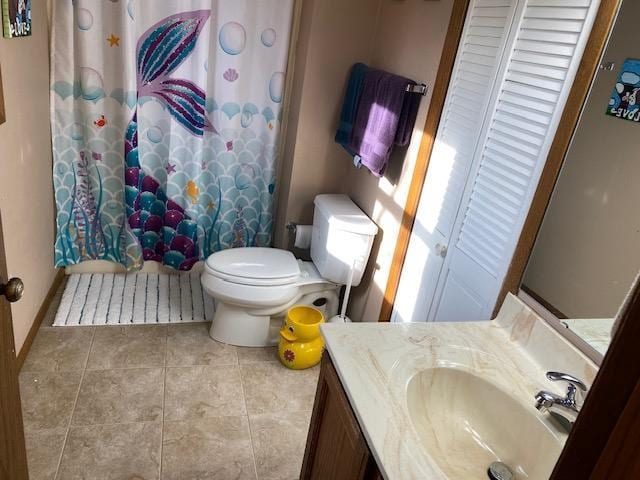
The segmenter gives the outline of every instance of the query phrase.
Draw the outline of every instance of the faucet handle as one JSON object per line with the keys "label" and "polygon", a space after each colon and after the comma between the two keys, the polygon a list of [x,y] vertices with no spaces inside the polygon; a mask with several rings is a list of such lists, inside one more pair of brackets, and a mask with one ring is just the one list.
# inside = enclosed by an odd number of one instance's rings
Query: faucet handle
{"label": "faucet handle", "polygon": [[581,406],[587,391],[587,387],[582,381],[571,375],[562,372],[548,371],[546,377],[551,381],[564,381],[568,383],[568,389],[565,401],[566,400],[570,404],[574,404],[578,406]]}
{"label": "faucet handle", "polygon": [[574,389],[578,389],[583,392],[587,392],[587,388],[585,384],[574,376],[564,373],[554,371],[550,371],[546,373],[546,377],[551,381],[560,381],[560,380],[568,382],[570,386],[574,386]]}
{"label": "faucet handle", "polygon": [[538,392],[535,396],[535,408],[542,412],[549,412],[563,418],[572,424],[576,419],[581,409],[587,389],[586,385],[581,381],[571,375],[560,372],[550,371],[546,373],[547,379],[551,381],[564,381],[568,383],[568,388],[565,397],[559,396],[551,392],[545,391]]}

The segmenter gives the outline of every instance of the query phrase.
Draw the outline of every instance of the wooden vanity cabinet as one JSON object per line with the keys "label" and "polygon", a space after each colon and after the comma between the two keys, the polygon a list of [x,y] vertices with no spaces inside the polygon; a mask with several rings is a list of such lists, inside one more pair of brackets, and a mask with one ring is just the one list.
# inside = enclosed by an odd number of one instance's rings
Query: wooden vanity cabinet
{"label": "wooden vanity cabinet", "polygon": [[383,478],[369,449],[328,353],[324,351],[315,400],[301,473],[301,480],[317,479],[322,480],[375,480]]}

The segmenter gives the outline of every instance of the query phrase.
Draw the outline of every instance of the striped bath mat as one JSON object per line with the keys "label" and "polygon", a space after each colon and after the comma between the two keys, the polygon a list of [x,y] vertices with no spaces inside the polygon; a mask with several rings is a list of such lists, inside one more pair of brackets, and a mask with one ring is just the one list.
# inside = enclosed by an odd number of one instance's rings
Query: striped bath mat
{"label": "striped bath mat", "polygon": [[203,292],[199,273],[169,274],[155,274],[134,273],[130,274],[74,274],[69,276],[54,322],[54,326],[144,324],[201,322],[212,319],[214,310],[213,300]]}

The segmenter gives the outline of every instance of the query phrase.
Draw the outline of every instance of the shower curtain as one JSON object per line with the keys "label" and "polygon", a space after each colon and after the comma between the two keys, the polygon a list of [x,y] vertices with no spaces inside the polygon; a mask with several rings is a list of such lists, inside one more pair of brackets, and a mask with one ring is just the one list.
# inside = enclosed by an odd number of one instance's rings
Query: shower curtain
{"label": "shower curtain", "polygon": [[130,269],[138,269],[148,259],[182,270],[189,270],[195,262],[223,248],[270,245],[278,143],[293,0],[188,0],[168,1],[146,0],[54,0],[52,9],[51,92],[55,198],[57,209],[57,233],[55,245],[55,265],[60,267],[95,258],[119,263]]}

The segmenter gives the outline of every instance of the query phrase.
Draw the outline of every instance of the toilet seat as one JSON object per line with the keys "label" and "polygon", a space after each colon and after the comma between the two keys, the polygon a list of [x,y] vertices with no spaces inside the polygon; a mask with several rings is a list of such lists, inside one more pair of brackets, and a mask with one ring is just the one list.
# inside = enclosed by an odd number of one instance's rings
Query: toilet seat
{"label": "toilet seat", "polygon": [[274,248],[244,247],[214,253],[207,259],[201,281],[206,291],[216,299],[236,305],[267,308],[286,304],[301,294],[302,287],[318,284],[332,285],[320,275],[313,263],[300,261],[289,251]]}
{"label": "toilet seat", "polygon": [[299,263],[290,251],[272,248],[254,247],[244,247],[221,251],[211,255],[206,261],[205,266],[206,272],[218,278],[238,285],[257,286],[273,286],[292,285],[298,282],[301,272]]}

